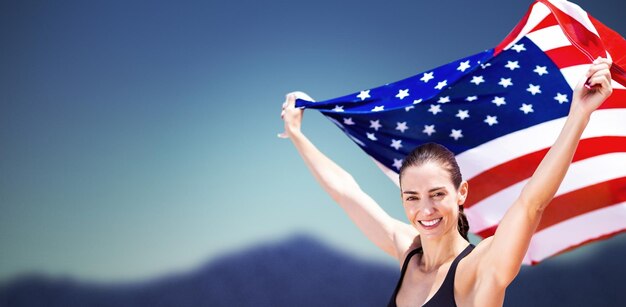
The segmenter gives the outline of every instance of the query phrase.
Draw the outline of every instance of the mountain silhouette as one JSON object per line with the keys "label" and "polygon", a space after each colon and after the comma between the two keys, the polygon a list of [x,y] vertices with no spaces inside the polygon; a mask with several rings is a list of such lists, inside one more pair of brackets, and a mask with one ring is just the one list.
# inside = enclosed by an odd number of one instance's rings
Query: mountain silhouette
{"label": "mountain silhouette", "polygon": [[[358,259],[333,249],[309,236],[297,235],[281,242],[260,245],[220,257],[190,272],[165,277],[142,283],[108,284],[92,283],[65,278],[53,278],[40,275],[22,276],[0,286],[0,306],[14,307],[55,306],[71,307],[76,306],[120,307],[129,306],[307,306],[385,306],[395,286],[399,273],[398,267]],[[622,264],[626,258],[626,236],[622,235],[600,243],[593,255],[574,261],[549,260],[535,267],[524,267],[507,291],[505,306],[624,306],[626,301],[626,285],[623,280],[626,273],[626,267]]]}

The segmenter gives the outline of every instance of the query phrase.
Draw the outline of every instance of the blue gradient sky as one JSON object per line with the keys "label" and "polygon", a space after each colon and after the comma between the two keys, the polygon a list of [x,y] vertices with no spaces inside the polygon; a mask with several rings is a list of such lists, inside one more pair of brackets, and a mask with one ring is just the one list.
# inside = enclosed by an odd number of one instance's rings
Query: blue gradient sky
{"label": "blue gradient sky", "polygon": [[[77,1],[11,1],[0,1],[0,282],[29,271],[109,281],[143,279],[193,267],[223,253],[305,232],[363,258],[392,262],[366,240],[310,176],[290,142],[275,137],[283,128],[279,115],[285,92],[302,89],[317,99],[326,99],[391,82],[495,46],[521,18],[532,1],[404,1],[326,1]],[[362,186],[393,216],[405,220],[396,188],[363,153],[320,114],[308,111],[305,116],[304,131],[325,152],[352,173]],[[626,34],[626,1],[585,1],[575,2],[621,34]],[[568,259],[591,253],[602,243],[592,245],[553,260]]]}

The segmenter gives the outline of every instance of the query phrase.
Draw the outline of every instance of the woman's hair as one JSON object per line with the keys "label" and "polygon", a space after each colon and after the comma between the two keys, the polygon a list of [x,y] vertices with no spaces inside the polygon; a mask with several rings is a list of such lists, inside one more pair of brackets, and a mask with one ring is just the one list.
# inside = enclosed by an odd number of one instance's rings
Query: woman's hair
{"label": "woman's hair", "polygon": [[[399,171],[399,177],[400,181],[405,170],[411,166],[419,166],[429,162],[436,162],[449,173],[453,184],[457,190],[459,189],[462,182],[461,172],[453,153],[444,146],[434,143],[426,143],[419,146],[409,153],[404,159],[401,167]],[[458,230],[462,237],[468,241],[468,235],[469,225],[466,217],[463,211],[463,207],[461,204],[459,207]]]}

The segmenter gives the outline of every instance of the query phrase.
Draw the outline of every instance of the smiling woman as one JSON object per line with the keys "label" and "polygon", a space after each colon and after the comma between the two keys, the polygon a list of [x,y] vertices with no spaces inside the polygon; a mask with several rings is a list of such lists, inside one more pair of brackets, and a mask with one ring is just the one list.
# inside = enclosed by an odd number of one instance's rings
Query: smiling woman
{"label": "smiling woman", "polygon": [[525,254],[544,210],[554,196],[569,167],[578,143],[591,115],[612,93],[610,67],[612,63],[609,59],[597,58],[575,88],[569,114],[560,134],[518,197],[507,211],[494,235],[483,240],[474,247],[467,240],[468,225],[461,211],[470,189],[467,181],[463,181],[459,167],[452,153],[443,146],[430,143],[419,146],[406,156],[400,168],[400,191],[408,224],[392,218],[370,197],[362,191],[352,176],[319,151],[300,130],[304,110],[295,107],[296,96],[312,101],[306,94],[299,92],[288,94],[281,114],[286,130],[281,136],[290,138],[315,178],[372,242],[402,263],[401,276],[388,306],[502,306],[506,289],[519,272]]}

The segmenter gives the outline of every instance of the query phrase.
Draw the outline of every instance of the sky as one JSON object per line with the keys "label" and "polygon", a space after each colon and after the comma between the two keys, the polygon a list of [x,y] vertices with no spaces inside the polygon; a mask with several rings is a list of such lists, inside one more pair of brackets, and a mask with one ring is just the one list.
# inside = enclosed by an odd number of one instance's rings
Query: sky
{"label": "sky", "polygon": [[[141,280],[179,271],[189,270],[214,258],[253,245],[282,240],[303,232],[358,257],[392,263],[390,258],[368,241],[314,181],[289,141],[275,137],[282,129],[280,111],[286,92],[302,90],[321,101],[399,80],[497,45],[523,16],[532,1],[460,0],[420,1],[416,0],[220,1],[118,1],[34,1],[2,0],[0,10],[0,283],[25,273],[37,272],[102,281]],[[394,217],[405,220],[396,186],[333,124],[314,111],[306,111],[302,129],[321,150],[351,173],[365,190]],[[574,2],[622,35],[626,33],[626,1],[590,0]],[[552,260],[565,261],[591,253],[603,244],[598,242]],[[624,240],[624,234],[610,240]]]}

